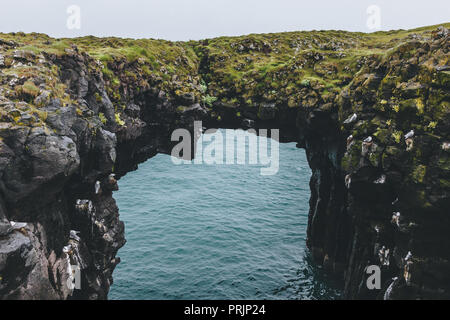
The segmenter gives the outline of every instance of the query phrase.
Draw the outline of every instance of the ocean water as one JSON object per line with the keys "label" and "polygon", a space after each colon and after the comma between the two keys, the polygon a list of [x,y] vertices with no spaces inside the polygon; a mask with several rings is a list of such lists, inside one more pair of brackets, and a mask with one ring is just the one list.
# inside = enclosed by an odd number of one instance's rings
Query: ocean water
{"label": "ocean water", "polygon": [[[108,299],[335,299],[339,297],[339,287],[312,263],[305,245],[310,192],[309,187],[310,169],[307,162],[304,150],[296,148],[294,143],[279,144],[279,171],[276,175],[262,176],[260,172],[261,165],[240,165],[174,164],[169,155],[160,154],[140,165],[137,171],[129,173],[119,181],[120,190],[113,194],[120,209],[121,219],[125,222],[127,243],[119,252],[122,261],[113,273],[114,281]],[[247,150],[248,146],[239,146]]]}

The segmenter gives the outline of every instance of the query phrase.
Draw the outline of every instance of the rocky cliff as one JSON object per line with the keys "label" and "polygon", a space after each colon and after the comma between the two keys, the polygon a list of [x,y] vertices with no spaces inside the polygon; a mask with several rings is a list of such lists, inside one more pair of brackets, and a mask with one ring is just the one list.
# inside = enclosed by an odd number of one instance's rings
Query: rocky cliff
{"label": "rocky cliff", "polygon": [[[307,244],[317,262],[345,281],[345,298],[408,299],[450,298],[450,198],[449,37],[447,25],[369,34],[334,31],[293,32],[182,42],[87,37],[72,39],[54,39],[42,34],[0,34],[0,297],[7,299],[106,299],[114,268],[121,261],[115,254],[125,242],[124,230],[112,192],[117,189],[117,179],[157,153],[171,153],[171,132],[177,128],[192,128],[194,120],[202,120],[207,127],[238,128],[280,128],[281,141],[294,141],[306,151],[312,171],[310,208]],[[382,289],[367,290],[365,268],[376,264],[382,269]],[[81,268],[81,290],[72,290],[66,284],[72,277],[71,264]]]}

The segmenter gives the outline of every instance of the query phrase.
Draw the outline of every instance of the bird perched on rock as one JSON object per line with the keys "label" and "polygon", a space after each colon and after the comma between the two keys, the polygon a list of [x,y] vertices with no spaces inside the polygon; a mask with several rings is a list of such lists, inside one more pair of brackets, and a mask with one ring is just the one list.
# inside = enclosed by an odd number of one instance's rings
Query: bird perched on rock
{"label": "bird perched on rock", "polygon": [[87,207],[88,201],[86,200],[77,199],[75,205],[76,209],[80,210],[84,210],[88,208]]}
{"label": "bird perched on rock", "polygon": [[389,266],[390,262],[390,249],[386,249],[385,252],[384,260],[383,265],[388,266]]}
{"label": "bird perched on rock", "polygon": [[414,134],[414,130],[412,130],[410,131],[406,134],[404,138],[405,138],[405,140],[412,138],[413,138],[415,133]]}
{"label": "bird perched on rock", "polygon": [[20,222],[16,222],[12,221],[10,223],[13,229],[15,230],[19,230],[26,227],[27,225],[27,223]]}
{"label": "bird perched on rock", "polygon": [[20,232],[25,235],[27,235],[27,232],[25,228],[27,225],[27,223],[20,222],[16,222],[12,221],[10,222],[12,230],[12,231],[15,230]]}
{"label": "bird perched on rock", "polygon": [[344,124],[349,124],[355,122],[357,119],[357,115],[355,112],[354,114],[349,117],[349,118],[344,121]]}
{"label": "bird perched on rock", "polygon": [[116,175],[113,173],[111,173],[108,177],[108,183],[112,185],[114,185],[118,182],[117,181],[115,178]]}
{"label": "bird perched on rock", "polygon": [[348,189],[350,188],[351,180],[351,176],[349,173],[347,176],[346,174],[345,181],[345,185],[347,188]]}
{"label": "bird perched on rock", "polygon": [[64,246],[63,249],[63,253],[70,254],[71,254],[72,250],[72,245],[69,244],[69,245]]}
{"label": "bird perched on rock", "polygon": [[95,193],[96,195],[101,194],[101,185],[100,181],[96,181],[95,186]]}
{"label": "bird perched on rock", "polygon": [[384,184],[386,180],[386,175],[382,174],[378,179],[373,182],[376,184]]}
{"label": "bird perched on rock", "polygon": [[247,119],[243,119],[242,121],[242,125],[246,128],[250,128],[254,127],[255,122],[254,121],[254,120]]}
{"label": "bird perched on rock", "polygon": [[78,199],[76,202],[75,208],[80,211],[89,213],[92,212],[93,206],[92,201],[88,200],[85,199],[85,200]]}
{"label": "bird perched on rock", "polygon": [[102,221],[95,220],[94,223],[97,227],[100,232],[102,233],[106,233],[108,230],[106,226],[104,225],[104,221],[102,218]]}
{"label": "bird perched on rock", "polygon": [[363,142],[361,148],[361,155],[365,157],[369,152],[373,149],[373,140],[372,136],[370,136],[363,140]]}
{"label": "bird perched on rock", "polygon": [[389,250],[388,248],[387,250],[385,246],[381,246],[383,247],[379,250],[378,254],[381,266],[382,265],[388,265],[389,263],[388,258],[389,254]]}
{"label": "bird perched on rock", "polygon": [[383,247],[379,250],[378,255],[380,260],[380,264],[383,265],[387,266],[389,265],[389,261],[390,249],[389,249],[384,246],[381,246]]}
{"label": "bird perched on rock", "polygon": [[116,174],[112,173],[108,176],[107,180],[107,184],[103,186],[104,189],[108,191],[117,191],[119,188],[117,183],[117,179],[115,178]]}
{"label": "bird perched on rock", "polygon": [[411,261],[412,257],[412,254],[409,250],[405,258],[404,259],[405,264],[404,268],[404,272],[403,276],[408,286],[411,284],[411,266],[413,263],[413,261]]}
{"label": "bird perched on rock", "polygon": [[406,134],[404,138],[407,146],[406,150],[409,151],[413,148],[414,141],[413,140],[414,134],[414,130],[412,130]]}
{"label": "bird perched on rock", "polygon": [[444,142],[441,147],[442,149],[442,150],[446,151],[450,150],[450,142]]}
{"label": "bird perched on rock", "polygon": [[349,148],[349,147],[353,141],[353,135],[349,135],[351,136],[348,136],[347,141],[347,148]]}
{"label": "bird perched on rock", "polygon": [[391,223],[396,224],[398,226],[399,226],[400,212],[394,212],[393,217],[392,215]]}
{"label": "bird perched on rock", "polygon": [[404,257],[405,262],[407,262],[412,258],[412,254],[411,251],[408,251],[408,252],[405,258]]}
{"label": "bird perched on rock", "polygon": [[70,230],[70,233],[69,238],[78,242],[81,240],[79,236],[77,235],[81,232],[73,230]]}

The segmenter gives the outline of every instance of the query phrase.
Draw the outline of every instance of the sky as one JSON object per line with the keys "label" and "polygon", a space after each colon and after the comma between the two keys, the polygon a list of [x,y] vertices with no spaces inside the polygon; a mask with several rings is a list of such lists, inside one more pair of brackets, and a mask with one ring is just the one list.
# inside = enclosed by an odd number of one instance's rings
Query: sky
{"label": "sky", "polygon": [[[87,35],[104,36],[114,36],[130,38],[154,38],[172,40],[196,40],[221,36],[230,36],[257,33],[309,30],[320,30],[329,29],[368,32],[380,30],[405,29],[450,22],[450,1],[446,0],[269,0],[19,0],[9,1],[3,0],[0,6],[0,32],[40,32],[55,37],[74,37]],[[74,4],[78,8],[73,11]]]}

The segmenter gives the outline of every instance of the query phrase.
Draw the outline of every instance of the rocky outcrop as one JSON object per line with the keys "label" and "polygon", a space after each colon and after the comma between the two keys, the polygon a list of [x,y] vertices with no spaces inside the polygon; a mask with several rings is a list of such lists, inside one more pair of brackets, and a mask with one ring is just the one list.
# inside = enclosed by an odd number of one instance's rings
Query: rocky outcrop
{"label": "rocky outcrop", "polygon": [[[280,128],[281,141],[296,141],[299,148],[305,148],[312,173],[307,245],[316,261],[345,281],[345,297],[350,298],[449,298],[450,222],[446,210],[449,206],[449,55],[448,31],[444,26],[372,35],[332,32],[274,34],[179,43],[150,40],[80,38],[68,43],[41,35],[12,34],[0,36],[0,294],[3,299],[106,299],[112,281],[114,268],[121,261],[115,254],[125,242],[124,229],[112,192],[117,189],[117,179],[158,153],[171,153],[171,133],[178,128],[193,129],[193,120],[202,120],[206,127],[239,128]],[[368,290],[365,284],[368,265],[379,265],[382,271],[382,290]],[[81,289],[73,290],[66,282],[73,280],[73,265],[81,269]]]}

